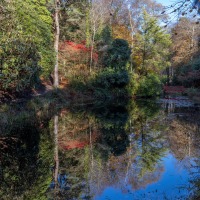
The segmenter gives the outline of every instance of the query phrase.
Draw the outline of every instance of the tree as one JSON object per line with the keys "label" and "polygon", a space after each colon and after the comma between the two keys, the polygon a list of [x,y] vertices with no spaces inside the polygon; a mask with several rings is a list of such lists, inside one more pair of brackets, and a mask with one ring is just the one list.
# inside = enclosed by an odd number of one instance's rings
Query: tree
{"label": "tree", "polygon": [[86,40],[86,16],[88,4],[86,0],[82,1],[80,1],[63,8],[60,12],[60,40],[63,41],[67,40],[68,41],[72,41],[78,43],[80,43]]}
{"label": "tree", "polygon": [[35,43],[37,47],[40,54],[41,59],[39,63],[42,68],[42,74],[47,76],[51,73],[54,61],[53,41],[52,26],[53,22],[51,17],[51,13],[48,10],[46,6],[46,0],[38,0],[34,1],[26,0],[24,1],[20,0],[18,1],[12,1],[14,2],[10,5],[13,5],[14,9],[14,11],[17,23],[15,24],[16,28],[15,27],[14,31],[16,34],[14,37],[18,37],[18,34],[24,36],[24,40],[27,36],[30,36]]}
{"label": "tree", "polygon": [[150,16],[145,10],[143,13],[143,18],[142,23],[140,27],[140,31],[136,36],[137,40],[134,49],[134,55],[137,56],[139,55],[141,59],[140,58],[141,62],[139,66],[136,66],[136,71],[142,75],[146,75],[149,73],[153,73],[160,74],[161,70],[165,69],[169,64],[169,49],[171,42],[170,37],[171,36],[164,31],[158,24],[158,22],[155,18]]}
{"label": "tree", "polygon": [[[3,111],[1,110],[0,122],[1,126],[0,133],[1,165],[0,179],[2,184],[0,186],[0,199],[39,199],[44,200],[46,195],[45,194],[45,190],[48,188],[51,181],[52,175],[50,168],[53,164],[53,139],[51,136],[49,125],[49,118],[46,116],[44,121],[44,115],[39,117],[36,111],[37,108],[35,107],[37,103],[32,102],[29,106],[29,111],[25,110],[28,108],[26,106],[22,108],[21,106],[11,108],[7,107],[9,110]],[[8,120],[3,122],[3,119],[10,119]],[[30,105],[34,105],[34,108]],[[43,123],[45,120],[45,126]]]}
{"label": "tree", "polygon": [[165,15],[160,15],[160,10],[164,9],[163,8],[162,4],[155,2],[157,1],[151,0],[128,0],[128,6],[132,21],[133,21],[134,32],[137,33],[135,32],[139,31],[140,25],[143,18],[142,16],[143,14],[143,10],[147,10],[145,11],[150,15],[154,17],[158,20],[162,20],[166,19],[167,16]]}
{"label": "tree", "polygon": [[73,3],[77,2],[76,1],[68,0],[54,0],[54,23],[55,25],[54,48],[56,56],[55,58],[54,75],[54,87],[57,88],[58,88],[59,84],[59,78],[58,74],[59,66],[59,59],[58,54],[59,46],[60,30],[59,16],[60,10],[66,7],[67,7]]}
{"label": "tree", "polygon": [[199,35],[200,26],[196,24],[194,20],[189,19],[185,17],[179,19],[179,21],[175,25],[172,30],[172,38],[173,44],[171,49],[173,54],[171,59],[172,65],[170,74],[176,84],[183,84],[187,86],[198,86],[199,84],[199,66],[198,68],[199,62],[199,43],[200,33]]}
{"label": "tree", "polygon": [[88,12],[89,16],[87,28],[87,33],[86,37],[87,45],[90,46],[91,46],[90,63],[90,71],[91,73],[93,62],[93,57],[95,46],[95,42],[102,39],[100,36],[102,32],[108,23],[110,18],[109,11],[109,7],[110,1],[100,0],[94,0],[89,4],[89,8]]}
{"label": "tree", "polygon": [[54,15],[55,27],[55,34],[54,47],[56,55],[55,63],[54,72],[54,86],[56,89],[59,85],[58,69],[58,54],[59,42],[60,32],[59,17],[59,10],[60,0],[55,0],[55,11]]}
{"label": "tree", "polygon": [[173,43],[172,48],[173,54],[172,59],[172,63],[174,67],[184,64],[188,63],[190,60],[194,60],[193,59],[198,52],[199,48],[199,38],[200,34],[199,33],[200,27],[195,24],[195,22],[190,20],[191,19],[184,18],[180,18],[178,22],[172,30],[172,39]]}
{"label": "tree", "polygon": [[115,69],[126,69],[127,64],[130,58],[130,56],[131,52],[127,41],[122,39],[115,39],[112,43],[112,44],[109,50],[108,51],[104,61],[105,66],[114,68]]}
{"label": "tree", "polygon": [[0,76],[1,76],[0,90],[8,91],[8,92],[12,93],[24,91],[26,89],[32,87],[37,83],[38,83],[39,77],[39,72],[41,69],[39,65],[40,57],[35,44],[31,39],[32,38],[26,38],[25,42],[23,38],[13,39],[15,38],[7,40],[1,43],[1,50],[0,54],[1,58],[0,68],[2,69],[1,72]]}
{"label": "tree", "polygon": [[44,76],[50,74],[54,60],[54,55],[52,47],[53,45],[53,39],[51,30],[52,26],[52,20],[49,12],[46,7],[46,1],[34,1],[26,0],[24,1],[20,0],[18,1],[1,1],[0,4],[1,9],[0,18],[1,23],[0,32],[0,57],[2,58],[0,63],[1,77],[1,81],[0,90],[5,90],[9,89],[11,93],[12,92],[18,92],[22,91],[27,88],[33,87],[38,81],[41,74]]}

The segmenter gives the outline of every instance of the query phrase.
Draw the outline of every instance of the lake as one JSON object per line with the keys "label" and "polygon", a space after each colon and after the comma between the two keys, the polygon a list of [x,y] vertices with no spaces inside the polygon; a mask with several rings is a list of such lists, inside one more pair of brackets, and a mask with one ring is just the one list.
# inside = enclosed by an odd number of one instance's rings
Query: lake
{"label": "lake", "polygon": [[152,100],[121,100],[110,102],[98,102],[85,105],[73,103],[64,106],[60,104],[54,105],[34,101],[18,104],[4,105],[0,106],[0,147],[1,151],[0,160],[0,199],[54,200],[58,199],[69,200],[131,200],[178,200],[191,199],[199,195],[200,177],[200,105],[193,102],[185,97],[167,97],[162,99]]}

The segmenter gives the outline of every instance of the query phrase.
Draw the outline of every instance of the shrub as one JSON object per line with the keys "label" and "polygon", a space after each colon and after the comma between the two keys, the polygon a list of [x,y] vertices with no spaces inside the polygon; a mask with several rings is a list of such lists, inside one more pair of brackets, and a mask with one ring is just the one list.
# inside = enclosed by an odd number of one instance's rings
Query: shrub
{"label": "shrub", "polygon": [[196,58],[190,62],[180,67],[176,70],[176,79],[174,81],[175,83],[183,85],[187,87],[199,87],[200,85],[200,58]]}
{"label": "shrub", "polygon": [[27,40],[26,42],[19,39],[15,40],[14,39],[0,44],[0,55],[1,59],[0,66],[0,81],[1,79],[0,86],[0,90],[5,90],[13,92],[18,92],[22,91],[27,88],[33,86],[39,79],[39,74],[40,68],[38,63],[40,59],[40,57],[37,51],[35,44],[29,40],[30,41]]}
{"label": "shrub", "polygon": [[108,68],[99,74],[97,76],[94,82],[94,85],[98,87],[109,88],[109,89],[118,88],[122,88],[129,84],[130,78],[128,72],[124,70],[120,70],[116,71],[113,69]]}

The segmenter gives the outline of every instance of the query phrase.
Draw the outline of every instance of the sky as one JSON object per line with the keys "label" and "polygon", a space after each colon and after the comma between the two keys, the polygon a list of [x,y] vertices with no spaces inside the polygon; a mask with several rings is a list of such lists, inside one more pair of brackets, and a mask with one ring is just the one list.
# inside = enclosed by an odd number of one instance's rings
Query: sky
{"label": "sky", "polygon": [[164,6],[168,6],[174,3],[176,1],[172,0],[156,0],[157,2],[163,4]]}
{"label": "sky", "polygon": [[[172,21],[176,21],[179,17],[183,17],[181,15],[183,13],[188,13],[185,15],[184,16],[190,17],[194,19],[196,18],[192,17],[197,15],[197,14],[196,10],[193,10],[193,12],[188,12],[189,10],[187,9],[191,7],[188,7],[185,5],[189,3],[187,3],[182,7],[184,8],[180,10],[181,12],[179,13],[180,15],[181,16],[177,17],[178,15],[178,12],[173,12],[175,13],[169,14],[169,13],[173,11],[173,9],[168,9],[168,11],[166,11],[167,15],[168,13],[170,17]],[[172,5],[177,2],[181,2],[178,0],[157,0],[155,1],[164,5],[164,6],[168,6]],[[177,8],[175,7],[174,7],[172,8]],[[191,0],[190,3],[192,2]],[[199,18],[198,20],[200,21]]]}
{"label": "sky", "polygon": [[[172,5],[179,0],[156,0],[156,2],[160,3],[165,6],[167,7]],[[168,14],[173,11],[170,9],[168,10],[166,12],[170,18],[169,17],[169,21],[173,23],[177,21],[178,17],[177,18],[177,13]]]}

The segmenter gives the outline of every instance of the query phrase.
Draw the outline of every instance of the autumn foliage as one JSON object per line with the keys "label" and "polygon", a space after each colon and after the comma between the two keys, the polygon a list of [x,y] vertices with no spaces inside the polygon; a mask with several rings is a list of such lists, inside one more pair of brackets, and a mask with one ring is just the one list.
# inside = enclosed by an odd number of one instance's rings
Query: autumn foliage
{"label": "autumn foliage", "polygon": [[[59,49],[61,53],[64,53],[70,55],[70,58],[75,61],[76,60],[78,56],[83,56],[83,59],[88,60],[90,59],[92,48],[90,47],[86,47],[85,41],[83,41],[83,42],[79,44],[71,41],[63,41],[60,45]],[[98,54],[95,52],[93,52],[92,55],[93,60],[96,62],[98,61]]]}

